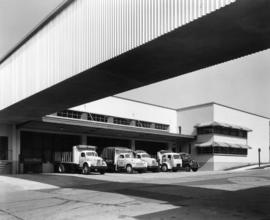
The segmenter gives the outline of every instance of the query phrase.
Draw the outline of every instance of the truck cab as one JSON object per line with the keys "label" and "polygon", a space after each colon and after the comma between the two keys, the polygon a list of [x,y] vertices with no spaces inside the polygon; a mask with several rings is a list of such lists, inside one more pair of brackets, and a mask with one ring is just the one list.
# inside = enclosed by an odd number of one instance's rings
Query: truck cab
{"label": "truck cab", "polygon": [[140,172],[145,172],[147,169],[147,163],[143,161],[140,159],[134,157],[134,153],[131,149],[122,147],[108,147],[103,149],[102,156],[106,162],[107,162],[109,167],[114,171],[125,171],[128,173],[133,173],[134,170]]}
{"label": "truck cab", "polygon": [[96,152],[97,151],[90,150],[86,150],[79,153],[79,166],[82,170],[83,175],[84,174],[87,174],[91,172],[92,171],[101,172],[99,173],[104,174],[106,170],[107,166],[106,162],[100,157],[98,155]]}
{"label": "truck cab", "polygon": [[175,172],[181,169],[182,167],[182,160],[179,154],[179,153],[172,152],[168,151],[159,151],[157,154],[158,159],[161,167],[161,171],[164,172],[168,172],[166,171],[171,170]]}
{"label": "truck cab", "polygon": [[191,155],[187,153],[183,152],[180,152],[179,154],[182,160],[182,166],[185,170],[189,172],[191,169],[194,173],[195,172],[199,169],[199,163],[194,160],[193,160]]}
{"label": "truck cab", "polygon": [[135,153],[136,158],[140,159],[146,162],[147,164],[147,169],[154,172],[159,172],[159,165],[156,159],[152,158],[151,157],[146,151],[140,150],[136,150]]}

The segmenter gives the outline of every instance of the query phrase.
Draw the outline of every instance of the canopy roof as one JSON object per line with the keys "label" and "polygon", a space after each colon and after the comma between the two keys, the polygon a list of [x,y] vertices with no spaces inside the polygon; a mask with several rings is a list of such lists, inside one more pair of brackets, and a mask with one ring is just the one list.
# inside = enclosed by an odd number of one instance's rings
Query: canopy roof
{"label": "canopy roof", "polygon": [[209,121],[211,122],[206,122],[197,124],[193,127],[210,127],[208,126],[213,127],[222,127],[235,129],[249,131],[247,132],[252,131],[251,129],[246,127],[232,124],[225,123],[214,121]]}
{"label": "canopy roof", "polygon": [[253,148],[248,145],[238,144],[231,143],[219,142],[213,141],[209,141],[207,142],[195,144],[196,147],[223,147],[238,148],[247,149],[251,149]]}

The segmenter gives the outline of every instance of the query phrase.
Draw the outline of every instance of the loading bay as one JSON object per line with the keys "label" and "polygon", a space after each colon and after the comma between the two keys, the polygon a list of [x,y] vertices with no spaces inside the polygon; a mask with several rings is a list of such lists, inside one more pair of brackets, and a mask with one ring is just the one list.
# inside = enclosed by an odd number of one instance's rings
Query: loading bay
{"label": "loading bay", "polygon": [[270,169],[243,171],[242,172],[216,171],[194,172],[128,174],[116,173],[109,173],[104,175],[56,174],[27,174],[4,176],[0,176],[0,219],[22,219],[26,220],[47,219],[183,219],[187,220],[192,219],[258,219],[263,220],[270,219]]}

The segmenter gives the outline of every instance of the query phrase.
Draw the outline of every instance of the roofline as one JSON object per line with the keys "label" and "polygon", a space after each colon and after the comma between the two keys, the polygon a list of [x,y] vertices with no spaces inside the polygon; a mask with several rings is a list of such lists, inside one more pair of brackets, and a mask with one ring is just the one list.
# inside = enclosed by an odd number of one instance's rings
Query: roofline
{"label": "roofline", "polygon": [[0,59],[0,65],[6,60],[20,48],[27,42],[37,33],[52,20],[66,8],[73,2],[76,0],[63,0],[63,2],[61,3],[51,12],[37,25],[29,32],[13,47],[2,57]]}
{"label": "roofline", "polygon": [[217,105],[228,108],[230,109],[239,111],[245,113],[259,117],[264,118],[270,120],[270,117],[268,117],[254,113],[250,112],[237,108],[226,105],[220,103],[214,102],[206,102],[208,103],[204,103],[196,105],[189,106],[181,108],[178,108],[177,111],[192,109],[206,106],[213,105]]}
{"label": "roofline", "polygon": [[156,107],[162,108],[170,110],[176,111],[179,109],[173,108],[168,107],[155,104],[145,102],[137,100],[135,100],[128,98],[123,97],[115,95],[112,95],[114,96],[110,96],[112,97],[125,100],[133,102],[136,102],[142,104],[150,105]]}

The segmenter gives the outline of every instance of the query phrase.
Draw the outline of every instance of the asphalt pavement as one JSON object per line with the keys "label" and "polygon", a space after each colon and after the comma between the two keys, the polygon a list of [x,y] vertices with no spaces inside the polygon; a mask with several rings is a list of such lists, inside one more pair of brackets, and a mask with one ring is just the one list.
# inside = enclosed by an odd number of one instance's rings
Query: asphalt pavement
{"label": "asphalt pavement", "polygon": [[195,219],[217,219],[221,220],[242,219],[249,219],[270,220],[270,169],[235,172],[226,171],[212,172],[193,172],[128,174],[121,173],[117,174],[110,173],[105,175],[93,174],[88,175],[74,174],[32,174],[0,176],[0,219],[17,219],[31,220],[48,219],[52,220],[65,219],[139,219],[182,219],[186,220]]}

